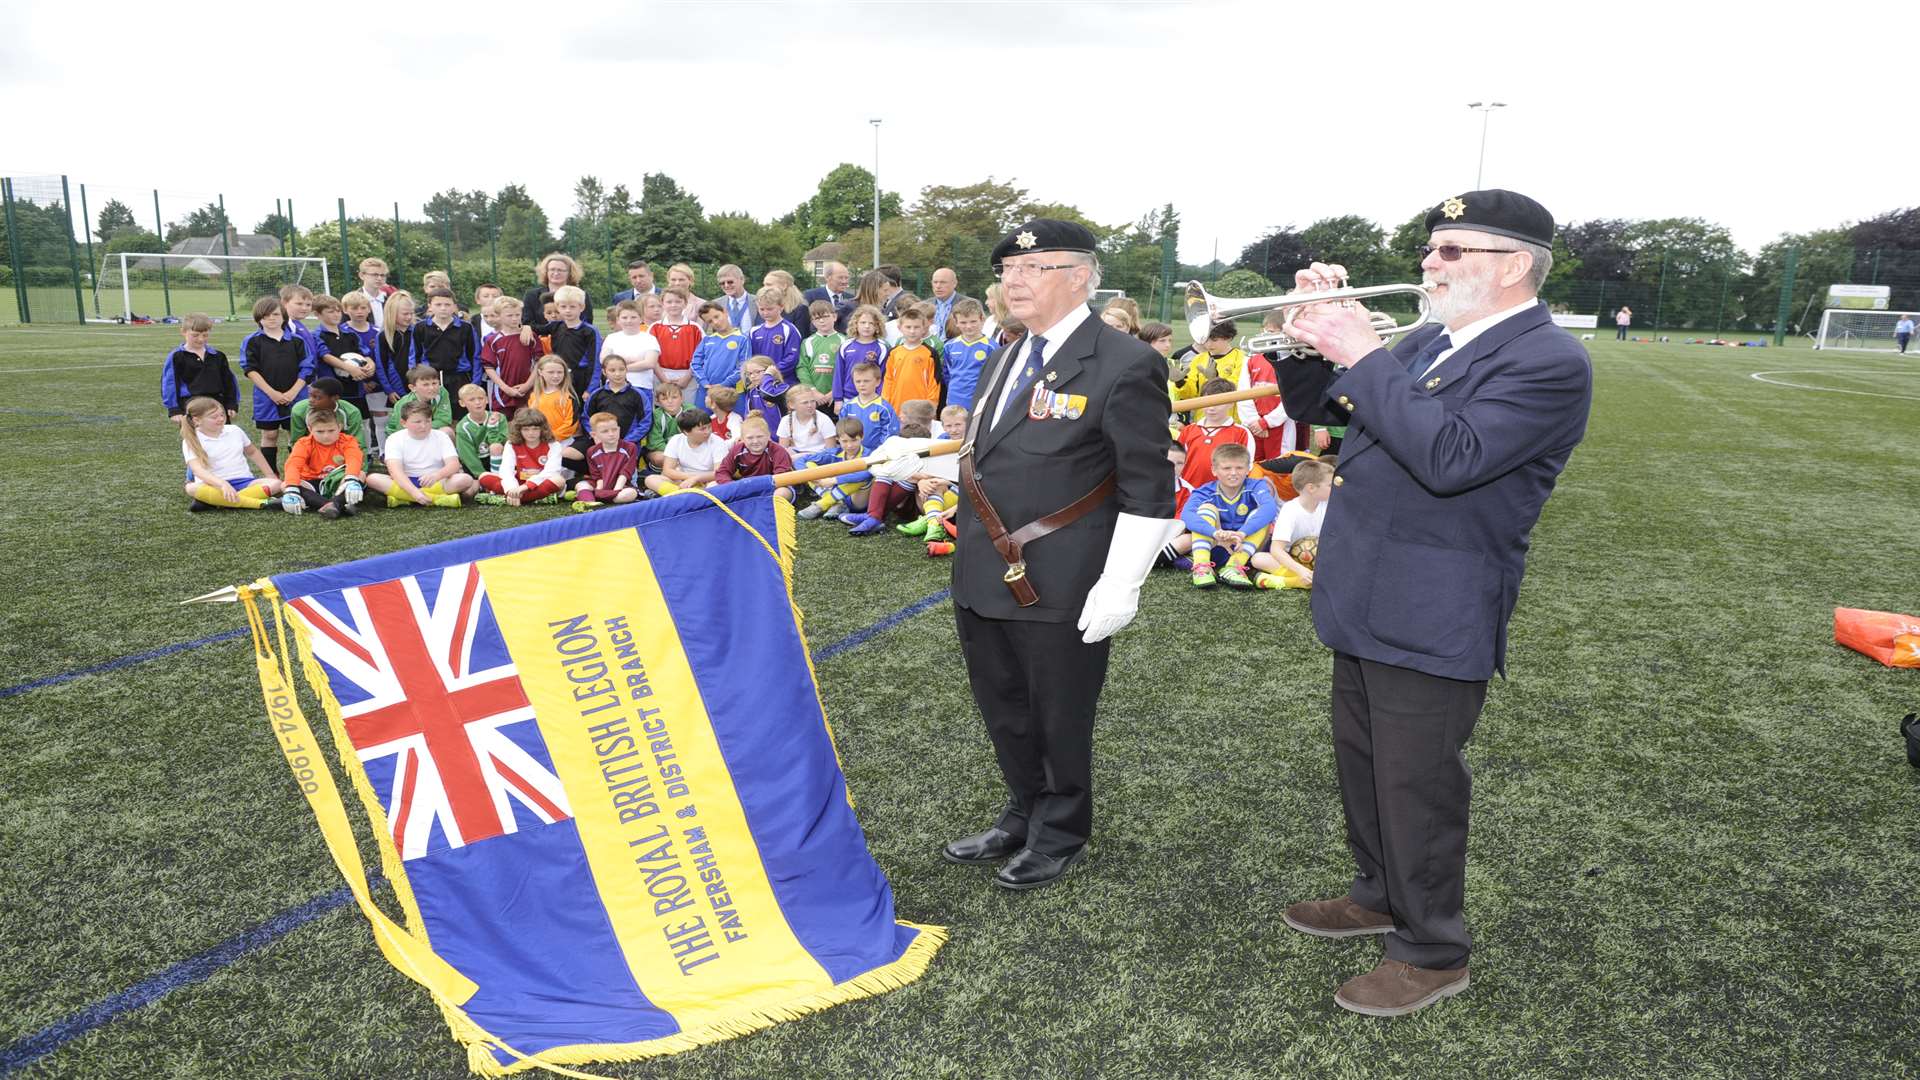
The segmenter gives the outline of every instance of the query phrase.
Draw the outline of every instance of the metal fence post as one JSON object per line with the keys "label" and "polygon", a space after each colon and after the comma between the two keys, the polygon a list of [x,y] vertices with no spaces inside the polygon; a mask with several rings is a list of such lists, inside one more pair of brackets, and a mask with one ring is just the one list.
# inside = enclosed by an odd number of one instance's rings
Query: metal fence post
{"label": "metal fence post", "polygon": [[[443,232],[443,241],[447,258],[447,274],[450,286],[454,286],[454,251],[452,243],[450,229],[451,215],[450,213],[442,220]],[[456,297],[458,295],[457,288],[455,288]]]}
{"label": "metal fence post", "polygon": [[404,263],[403,254],[404,248],[401,232],[401,219],[398,205],[396,201],[393,206],[394,240],[394,257],[389,280],[390,284],[397,281],[404,282]]}
{"label": "metal fence post", "polygon": [[276,198],[276,206],[275,213],[280,255],[284,257],[288,254],[285,224],[286,219],[281,199]]}
{"label": "metal fence post", "polygon": [[[168,270],[168,260],[163,256],[162,261],[163,304],[166,317],[171,317],[170,284]],[[156,234],[160,237],[162,247],[171,251],[165,240],[164,225],[161,216],[160,202],[157,189],[153,189],[153,195],[156,224]]]}
{"label": "metal fence post", "polygon": [[1800,248],[1796,245],[1789,248],[1784,266],[1782,284],[1777,310],[1774,343],[1775,347],[1783,345],[1787,331],[1787,321],[1791,314],[1793,291]]}
{"label": "metal fence post", "polygon": [[224,264],[224,275],[229,297],[229,318],[237,318],[237,306],[235,300],[233,276],[231,261],[231,245],[229,237],[233,230],[224,205],[224,193],[218,194],[220,236],[224,255],[228,257]]}
{"label": "metal fence post", "polygon": [[290,250],[289,254],[294,257],[299,256],[297,228],[294,223],[294,213],[292,201],[289,197],[286,202],[285,229],[287,233]]}
{"label": "metal fence post", "polygon": [[85,183],[80,185],[82,208],[82,233],[86,245],[88,268],[88,276],[94,301],[94,308],[96,319],[100,316],[98,296],[98,273],[92,241],[93,230]]}
{"label": "metal fence post", "polygon": [[353,277],[345,211],[343,198],[338,198],[337,203],[337,216],[340,239],[342,262],[342,279],[343,285],[352,282]]}
{"label": "metal fence post", "polygon": [[76,304],[76,318],[79,323],[85,325],[85,305],[78,267],[78,249],[73,236],[71,212],[71,195],[68,178],[64,173],[61,178],[62,182],[62,199],[63,217],[66,227],[65,231],[69,250],[69,266]]}
{"label": "metal fence post", "polygon": [[1656,306],[1653,323],[1651,328],[1656,338],[1661,321],[1664,293],[1664,269],[1665,253],[1663,249],[1660,254],[1656,300]]}
{"label": "metal fence post", "polygon": [[490,256],[490,270],[491,280],[497,284],[500,279],[498,269],[497,231],[493,217],[494,209],[494,202],[489,200],[486,206],[486,225],[488,237]]}
{"label": "metal fence post", "polygon": [[19,233],[13,206],[12,184],[10,178],[0,178],[0,201],[4,201],[4,218],[7,228],[9,247],[9,256],[12,269],[19,315],[22,323],[31,323],[30,304],[26,287],[25,272],[19,246]]}
{"label": "metal fence post", "polygon": [[1162,241],[1162,257],[1159,320],[1165,323],[1169,317],[1169,308],[1172,279],[1177,266],[1173,232],[1165,232]]}

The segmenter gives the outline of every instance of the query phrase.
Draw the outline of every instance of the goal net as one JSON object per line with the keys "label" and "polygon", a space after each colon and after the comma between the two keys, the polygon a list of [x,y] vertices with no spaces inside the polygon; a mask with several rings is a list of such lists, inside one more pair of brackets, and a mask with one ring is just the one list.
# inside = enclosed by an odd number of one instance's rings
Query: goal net
{"label": "goal net", "polygon": [[289,284],[300,284],[318,293],[331,292],[327,260],[316,257],[239,256],[124,252],[107,261],[93,285],[101,312],[119,309],[119,322],[158,321],[196,312],[220,318],[249,318],[253,303]]}
{"label": "goal net", "polygon": [[[1827,309],[1823,312],[1815,345],[1817,349],[1882,352],[1901,352],[1897,335],[1902,319],[1920,323],[1920,313],[1848,309]],[[1915,334],[1905,350],[1920,355],[1920,334]]]}

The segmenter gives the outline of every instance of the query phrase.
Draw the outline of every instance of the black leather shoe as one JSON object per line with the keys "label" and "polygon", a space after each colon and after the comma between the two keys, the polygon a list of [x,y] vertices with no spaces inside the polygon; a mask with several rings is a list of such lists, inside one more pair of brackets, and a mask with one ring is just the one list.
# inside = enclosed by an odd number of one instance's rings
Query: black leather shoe
{"label": "black leather shoe", "polygon": [[996,862],[1023,849],[1025,840],[995,827],[980,833],[950,842],[942,848],[942,857],[950,862],[962,864],[974,864]]}
{"label": "black leather shoe", "polygon": [[1064,856],[1048,856],[1024,847],[1000,869],[995,878],[996,885],[1012,890],[1034,889],[1048,884],[1062,876],[1084,853],[1084,847]]}

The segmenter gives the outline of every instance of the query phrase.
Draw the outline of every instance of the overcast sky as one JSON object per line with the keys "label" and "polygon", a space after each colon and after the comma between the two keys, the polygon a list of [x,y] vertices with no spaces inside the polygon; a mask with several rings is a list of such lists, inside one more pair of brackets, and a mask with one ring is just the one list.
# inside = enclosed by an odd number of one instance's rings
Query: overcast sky
{"label": "overcast sky", "polygon": [[1489,120],[1484,183],[1538,197],[1558,218],[1696,216],[1723,223],[1749,252],[1780,233],[1833,225],[1920,202],[1920,37],[1909,5],[1869,2],[1791,9],[1755,4],[1236,3],[850,2],[241,4],[92,0],[84,6],[10,2],[0,9],[0,91],[6,122],[0,172],[65,174],[87,185],[92,208],[117,195],[146,223],[157,186],[169,221],[222,192],[235,220],[247,227],[288,196],[303,227],[332,214],[340,196],[351,214],[414,214],[432,192],[525,183],[557,223],[570,212],[572,182],[585,172],[638,191],[643,173],[666,172],[715,210],[775,217],[802,201],[837,162],[873,165],[873,117],[881,118],[881,184],[913,201],[922,187],[997,177],[1116,225],[1170,200],[1183,214],[1182,259],[1230,258],[1269,226],[1357,212],[1387,226],[1474,184],[1483,122],[1469,101],[1507,101]]}

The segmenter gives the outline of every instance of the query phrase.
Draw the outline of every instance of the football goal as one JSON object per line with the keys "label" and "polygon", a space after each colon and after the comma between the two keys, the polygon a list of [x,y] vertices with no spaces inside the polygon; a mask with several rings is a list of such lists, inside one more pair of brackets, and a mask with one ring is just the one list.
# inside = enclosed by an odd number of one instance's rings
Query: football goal
{"label": "football goal", "polygon": [[[1896,334],[1902,320],[1920,321],[1920,314],[1908,312],[1850,309],[1825,309],[1822,315],[1814,348],[1823,349],[1895,353],[1901,351]],[[1920,341],[1911,341],[1907,350],[1920,354]]]}
{"label": "football goal", "polygon": [[155,321],[196,312],[231,318],[247,318],[255,301],[289,284],[300,284],[318,293],[331,292],[328,265],[324,258],[123,252],[105,266],[94,283],[97,305],[104,313],[117,297],[120,310],[119,322]]}

